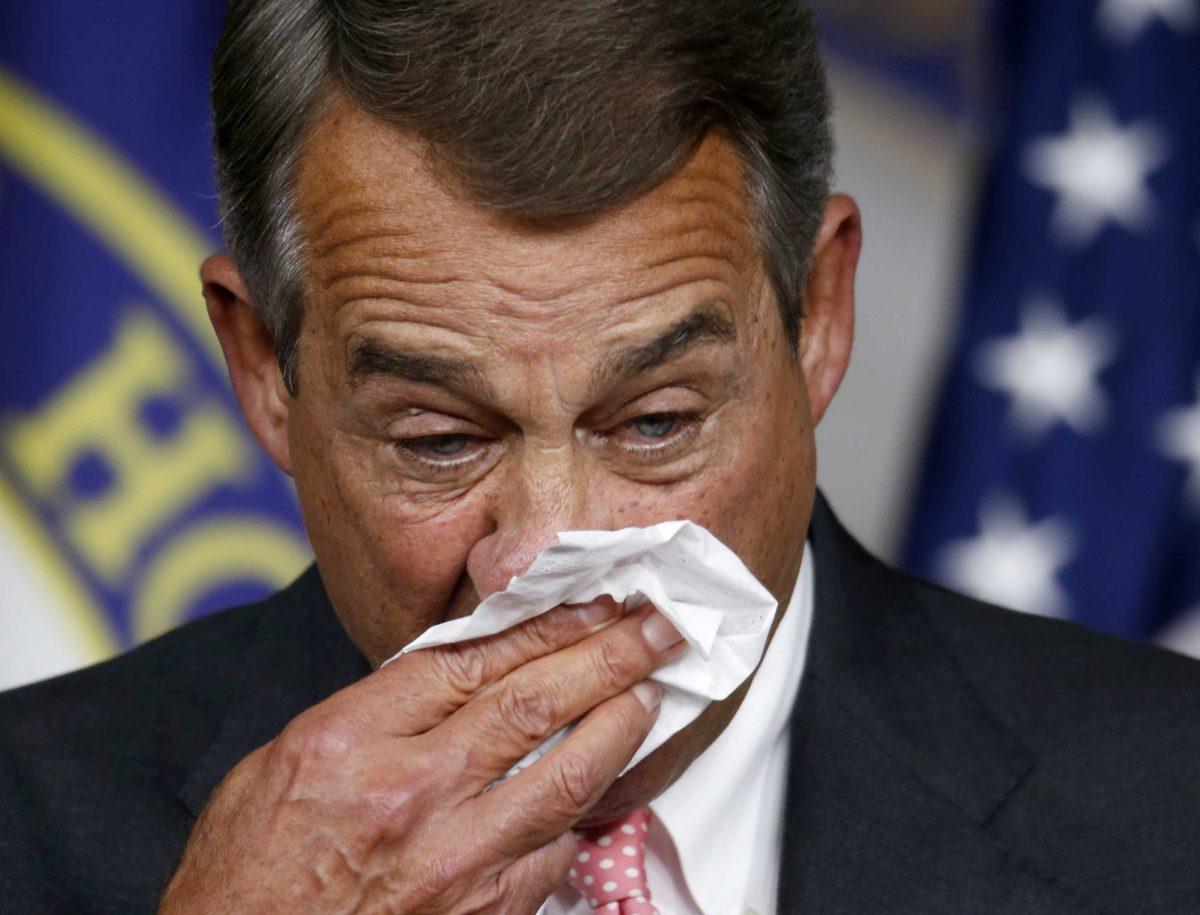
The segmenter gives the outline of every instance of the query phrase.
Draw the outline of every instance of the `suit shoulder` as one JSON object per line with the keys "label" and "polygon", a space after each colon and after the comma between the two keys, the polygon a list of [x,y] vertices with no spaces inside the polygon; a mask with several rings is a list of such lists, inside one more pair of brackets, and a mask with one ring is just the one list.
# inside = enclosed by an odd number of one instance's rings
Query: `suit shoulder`
{"label": "suit shoulder", "polygon": [[11,759],[79,758],[153,755],[162,758],[188,758],[189,745],[210,738],[218,718],[236,684],[246,648],[269,602],[264,601],[222,611],[185,625],[110,660],[77,671],[0,693],[0,742]]}
{"label": "suit shoulder", "polygon": [[[191,809],[182,794],[228,722],[230,709],[262,678],[271,678],[275,661],[287,668],[289,650],[308,636],[304,622],[320,589],[314,566],[289,587],[262,601],[214,614],[180,628],[109,661],[0,695],[0,887],[27,910],[84,911],[103,899],[105,910],[138,911],[152,908],[192,826]],[[120,854],[113,855],[113,836],[121,836]]]}
{"label": "suit shoulder", "polygon": [[1200,662],[1163,648],[1097,632],[1075,623],[1024,613],[990,604],[911,576],[906,576],[940,631],[951,645],[966,675],[986,699],[1035,741],[1056,742],[1067,738],[1071,732],[1127,726],[1136,718],[1141,729],[1160,727],[1167,730],[1189,722],[1200,735]]}
{"label": "suit shoulder", "polygon": [[1048,619],[995,606],[913,579],[917,595],[951,648],[965,679],[987,707],[1033,755],[1034,761],[1018,786],[989,820],[988,830],[1063,883],[1107,910],[1149,912],[1192,911],[1197,891],[1195,849],[1200,848],[1200,794],[1192,787],[1200,780],[1200,663],[1158,647],[1102,634],[1065,621]]}

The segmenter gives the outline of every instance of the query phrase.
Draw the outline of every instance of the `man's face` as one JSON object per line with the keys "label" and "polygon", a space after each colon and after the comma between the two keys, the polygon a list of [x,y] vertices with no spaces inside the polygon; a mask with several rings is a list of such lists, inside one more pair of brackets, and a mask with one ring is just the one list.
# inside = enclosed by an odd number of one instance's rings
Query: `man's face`
{"label": "man's face", "polygon": [[296,200],[307,247],[307,299],[299,346],[299,395],[289,410],[288,440],[302,511],[325,584],[352,639],[377,664],[434,623],[469,614],[483,597],[506,586],[561,529],[617,529],[686,517],[714,532],[781,599],[789,595],[807,525],[814,483],[812,438],[802,374],[783,333],[751,235],[738,157],[729,143],[712,137],[677,175],[649,195],[578,228],[523,229],[446,189],[422,162],[425,146],[345,105],[329,117],[304,154]]}
{"label": "man's face", "polygon": [[754,239],[740,159],[727,139],[711,134],[681,170],[653,192],[580,225],[537,228],[519,225],[477,204],[430,169],[424,143],[345,104],[328,113],[304,151],[298,175],[297,208],[306,247],[306,299],[298,348],[298,395],[284,398],[283,444],[272,451],[295,480],[304,519],[326,587],[348,634],[374,665],[434,624],[471,613],[483,597],[502,588],[564,529],[619,529],[685,517],[711,530],[785,603],[797,574],[814,491],[813,406],[800,353],[788,344]]}

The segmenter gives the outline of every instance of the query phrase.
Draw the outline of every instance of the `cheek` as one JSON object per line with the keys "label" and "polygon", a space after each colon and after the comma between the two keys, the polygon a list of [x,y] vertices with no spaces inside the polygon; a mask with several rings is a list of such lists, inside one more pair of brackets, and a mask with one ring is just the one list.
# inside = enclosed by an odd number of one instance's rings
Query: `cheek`
{"label": "cheek", "polygon": [[327,589],[361,647],[379,655],[380,645],[395,646],[459,610],[458,604],[470,602],[463,580],[467,553],[475,542],[488,533],[488,519],[471,498],[419,505],[381,488],[379,469],[371,452],[373,444],[313,423],[307,435],[302,421],[294,432],[295,479],[305,525]]}
{"label": "cheek", "polygon": [[315,488],[320,495],[321,522],[337,539],[336,549],[343,554],[351,551],[369,563],[368,575],[390,581],[394,594],[409,594],[415,599],[445,598],[461,573],[470,547],[489,530],[486,513],[480,510],[472,493],[456,499],[422,503],[380,488],[377,476],[367,463],[332,454],[320,462]]}
{"label": "cheek", "polygon": [[365,536],[375,537],[377,544],[377,562],[379,573],[387,576],[391,594],[402,594],[423,626],[431,625],[458,614],[474,601],[474,593],[465,574],[468,555],[473,545],[488,533],[490,527],[486,515],[460,505],[423,522],[412,524],[401,524],[385,512],[375,523],[380,525],[373,534],[369,528]]}

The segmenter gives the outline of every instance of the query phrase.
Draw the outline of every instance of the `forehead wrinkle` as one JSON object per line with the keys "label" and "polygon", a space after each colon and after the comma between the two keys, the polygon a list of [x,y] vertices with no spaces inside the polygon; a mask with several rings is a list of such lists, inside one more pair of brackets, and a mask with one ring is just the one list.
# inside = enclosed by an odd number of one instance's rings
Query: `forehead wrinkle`
{"label": "forehead wrinkle", "polygon": [[[377,247],[386,246],[386,254],[409,259],[428,255],[436,250],[427,244],[416,244],[412,241],[421,236],[402,225],[379,225],[353,217],[345,221],[353,222],[347,231],[341,232],[330,230],[306,239],[308,250],[313,260],[324,259],[350,252],[348,256],[355,256],[356,250],[364,246]],[[370,248],[364,253],[369,256],[374,253]]]}
{"label": "forehead wrinkle", "polygon": [[[705,207],[702,214],[693,207],[692,212],[675,215],[663,229],[663,235],[655,241],[648,254],[652,255],[654,250],[666,248],[668,252],[665,256],[644,261],[640,266],[651,269],[668,264],[675,260],[703,257],[719,260],[735,265],[757,252],[745,220],[728,216],[723,210],[713,219],[713,207]],[[693,250],[679,250],[692,245]]]}
{"label": "forehead wrinkle", "polygon": [[347,212],[326,224],[325,230],[321,233],[305,235],[306,256],[309,272],[321,276],[326,284],[330,275],[339,275],[343,269],[352,270],[387,261],[413,262],[431,258],[440,253],[439,249],[430,243],[428,235],[412,231],[405,223],[386,210],[380,209],[373,213]]}
{"label": "forehead wrinkle", "polygon": [[[500,278],[489,274],[479,281],[484,284],[498,290],[515,299],[519,300],[523,303],[538,304],[544,304],[560,301],[576,291],[579,284],[565,281],[562,285],[547,289],[521,288]],[[516,313],[520,308],[506,308],[500,303],[496,303],[501,306],[498,310],[504,313]]]}
{"label": "forehead wrinkle", "polygon": [[350,266],[346,267],[323,277],[323,286],[332,299],[339,300],[334,308],[340,309],[365,299],[392,300],[417,307],[432,307],[424,303],[408,300],[402,290],[406,287],[443,287],[467,282],[459,277],[438,275],[425,277],[412,275],[401,278]]}
{"label": "forehead wrinkle", "polygon": [[467,277],[446,273],[446,264],[429,263],[429,276],[413,269],[414,257],[379,258],[371,264],[349,263],[337,269],[332,263],[321,277],[333,316],[357,305],[376,303],[383,310],[394,304],[404,310],[420,310],[422,323],[437,314],[450,326],[461,325],[468,314],[502,331],[494,322],[509,319],[525,322],[548,322],[549,326],[569,328],[593,312],[597,319],[621,309],[634,308],[650,300],[705,283],[739,287],[736,254],[722,243],[712,248],[668,251],[650,262],[637,265],[635,286],[626,275],[615,279],[610,272],[598,278],[595,270],[587,281],[579,281],[539,294],[537,290],[518,287],[493,276]]}
{"label": "forehead wrinkle", "polygon": [[[470,308],[483,320],[493,322],[508,319],[524,324],[545,324],[549,333],[561,332],[575,336],[581,324],[592,322],[602,325],[613,321],[625,323],[618,313],[653,304],[653,300],[681,296],[690,288],[703,284],[715,284],[727,290],[732,286],[728,269],[720,269],[730,264],[726,257],[718,256],[703,259],[709,269],[691,272],[684,276],[674,275],[645,277],[631,292],[628,284],[606,279],[599,283],[570,290],[556,298],[534,299],[524,296],[498,301],[468,299]],[[666,267],[686,264],[698,259],[690,254],[666,256],[656,269],[660,275]]]}
{"label": "forehead wrinkle", "polygon": [[[338,256],[344,258],[371,258],[370,268],[365,264],[354,264],[318,271],[324,285],[329,286],[347,276],[371,276],[376,269],[383,275],[393,263],[408,265],[450,253],[431,245],[416,246],[409,243],[416,235],[402,228],[365,226],[342,238],[325,236],[320,243],[310,246],[312,267]],[[715,237],[713,246],[705,246],[700,250],[676,252],[635,265],[637,269],[652,270],[695,259],[726,261],[744,249],[744,240],[732,226],[706,220],[668,229],[672,247],[698,237]],[[531,288],[523,288],[489,271],[472,282],[483,282],[515,297],[535,301],[546,301],[559,298],[582,284],[564,280],[559,286],[537,291]],[[522,265],[513,264],[510,269],[539,270],[557,275],[576,267],[587,267],[587,261],[556,268],[553,257],[534,257]],[[407,276],[385,278],[403,282],[433,283],[453,281],[461,277],[440,278]]]}
{"label": "forehead wrinkle", "polygon": [[[731,268],[735,266],[730,259],[730,252],[723,250],[712,250],[670,254],[645,264],[644,268],[648,270],[656,270],[676,265],[681,265],[695,261],[701,261],[724,265]],[[706,277],[695,277],[698,280]]]}
{"label": "forehead wrinkle", "polygon": [[[531,301],[551,301],[587,283],[561,281],[563,272],[603,273],[597,258],[620,256],[630,247],[628,227],[613,223],[590,242],[584,237],[588,231],[577,226],[567,231],[521,232],[518,225],[477,226],[468,230],[464,247],[476,249],[457,257],[455,251],[429,245],[429,238],[448,227],[436,224],[419,233],[412,231],[400,215],[388,208],[355,199],[363,196],[355,193],[348,202],[339,196],[322,210],[319,204],[307,222],[310,264],[326,286],[352,274],[369,275],[375,267],[386,273],[388,262],[416,265],[421,260],[440,256],[470,263],[471,270],[487,269],[486,256],[493,245],[494,229],[507,229],[523,237],[500,268],[515,273],[530,272],[538,282],[523,284],[496,275],[495,268],[479,279],[509,295]],[[729,208],[714,204],[712,196],[696,192],[695,184],[709,184],[727,197],[733,194],[727,182],[714,180],[699,182],[692,180],[686,193],[679,188],[658,198],[672,206],[653,205],[644,217],[632,214],[640,224],[659,223],[642,242],[650,251],[685,244],[699,236],[709,236],[718,247],[728,242],[732,250],[691,251],[687,256],[725,258],[748,249],[744,220],[731,216]],[[380,263],[335,269],[321,261],[374,258]],[[635,265],[639,269],[655,269],[681,259],[674,253]],[[549,247],[528,243],[531,238],[549,241]],[[593,250],[581,257],[576,245]],[[483,235],[471,242],[480,227]]]}
{"label": "forehead wrinkle", "polygon": [[677,185],[664,186],[663,201],[676,207],[690,209],[698,207],[718,210],[721,214],[738,213],[743,216],[749,212],[749,199],[739,180],[695,175],[691,175]]}
{"label": "forehead wrinkle", "polygon": [[[335,229],[343,222],[355,222],[361,219],[387,213],[387,208],[374,199],[357,193],[343,194],[335,187],[319,197],[314,204],[301,213],[301,222],[306,238],[311,244],[323,237],[334,233]],[[303,202],[308,203],[307,198],[299,198]]]}
{"label": "forehead wrinkle", "polygon": [[[427,178],[404,185],[417,195],[415,202],[430,208],[420,238],[428,246],[429,236],[442,237],[444,247],[415,250],[415,233],[397,225],[412,208],[415,201],[392,196],[390,205],[364,195],[362,179],[333,170],[329,176],[332,195],[310,193],[315,218],[309,224],[322,235],[313,238],[317,264],[310,275],[341,300],[336,310],[363,300],[395,298],[418,307],[502,318],[554,319],[539,308],[523,309],[522,303],[538,306],[556,302],[571,308],[563,317],[568,326],[589,306],[605,309],[639,304],[678,285],[708,280],[736,282],[746,255],[758,251],[747,233],[738,157],[731,164],[710,156],[696,169],[617,209],[593,234],[586,223],[560,229],[525,229],[458,201],[446,199],[446,188]],[[627,294],[640,273],[681,272],[687,264],[698,275],[672,278],[649,275],[640,278],[652,288]],[[433,301],[421,301],[415,290],[433,292]],[[466,220],[457,230],[452,215]],[[524,271],[535,275],[522,283]],[[451,291],[462,283],[463,295]],[[326,160],[324,170],[337,164]],[[678,250],[692,244],[696,250]]]}
{"label": "forehead wrinkle", "polygon": [[[584,302],[568,303],[582,293],[574,288],[553,296],[535,297],[494,279],[479,280],[447,275],[393,277],[347,268],[325,278],[325,290],[336,303],[335,311],[366,303],[395,304],[424,310],[457,311],[482,309],[496,317],[531,319],[554,317],[537,308],[524,309],[514,302],[495,301],[486,294],[489,289],[498,288],[525,303],[536,305],[558,302],[567,307],[562,316],[567,321],[578,321],[578,309],[605,311],[637,305],[649,299],[675,292],[700,283],[729,283],[728,270],[718,269],[729,264],[728,259],[718,252],[698,252],[664,257],[647,267],[655,270],[702,260],[714,269],[690,274],[685,278],[663,278],[648,288],[642,288],[633,294],[600,303]],[[480,295],[468,290],[451,302],[422,302],[409,296],[414,288],[442,289],[456,286],[469,290],[473,287],[483,287]]]}
{"label": "forehead wrinkle", "polygon": [[[664,195],[664,200],[681,208],[693,209],[699,207],[707,209],[715,209],[723,215],[731,210],[730,203],[735,205],[732,209],[743,207],[746,202],[744,195],[739,191],[730,187],[726,181],[715,181],[695,182],[689,181],[686,188],[675,189]],[[703,186],[717,189],[718,194],[704,193]],[[696,188],[694,184],[700,184],[702,188]]]}
{"label": "forehead wrinkle", "polygon": [[[661,297],[674,293],[679,294],[689,287],[701,283],[711,282],[724,283],[726,278],[714,273],[701,275],[690,276],[685,280],[667,280],[647,290],[641,291],[636,295],[615,301],[608,305],[609,309],[623,309],[643,303],[652,298]],[[691,258],[675,258],[674,261],[683,262]]]}
{"label": "forehead wrinkle", "polygon": [[[733,224],[716,225],[714,220],[697,218],[697,214],[672,214],[665,219],[659,233],[631,243],[626,229],[616,224],[604,237],[580,245],[587,253],[583,256],[567,248],[565,262],[553,256],[535,257],[528,262],[486,266],[481,280],[512,297],[511,310],[519,310],[522,303],[545,304],[584,295],[589,290],[620,292],[639,283],[654,284],[652,288],[608,303],[608,307],[636,301],[658,294],[672,287],[706,279],[730,279],[713,273],[737,271],[743,258],[754,250]],[[659,273],[706,261],[713,269],[705,271],[704,275],[664,278],[643,274]],[[501,269],[510,274],[526,270],[533,275],[529,283],[516,283],[499,274]]]}

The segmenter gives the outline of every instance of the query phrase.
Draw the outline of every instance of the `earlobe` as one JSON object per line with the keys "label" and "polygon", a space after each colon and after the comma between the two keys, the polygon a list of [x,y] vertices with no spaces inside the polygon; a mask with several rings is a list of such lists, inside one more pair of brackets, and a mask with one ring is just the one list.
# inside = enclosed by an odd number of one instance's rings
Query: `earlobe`
{"label": "earlobe", "polygon": [[200,273],[208,314],[224,354],[231,383],[243,414],[252,432],[280,469],[291,476],[292,470],[287,431],[291,398],[284,386],[276,357],[273,336],[258,314],[232,258],[226,253],[212,255],[204,261]]}
{"label": "earlobe", "polygon": [[819,423],[840,385],[849,363],[854,333],[855,280],[862,239],[861,214],[853,199],[841,194],[830,197],[814,249],[807,287],[801,333],[801,363],[808,391],[810,411],[814,426]]}

